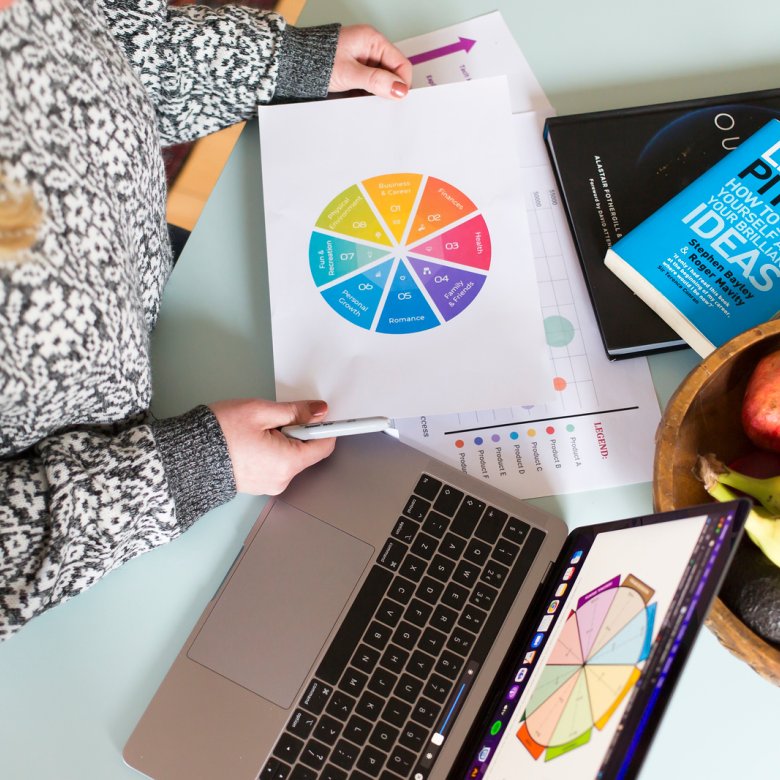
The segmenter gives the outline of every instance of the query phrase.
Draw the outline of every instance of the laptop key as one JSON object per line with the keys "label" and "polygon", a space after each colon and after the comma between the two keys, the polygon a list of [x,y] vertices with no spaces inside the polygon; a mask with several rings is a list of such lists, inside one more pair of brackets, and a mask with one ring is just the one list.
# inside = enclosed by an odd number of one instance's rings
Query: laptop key
{"label": "laptop key", "polygon": [[486,543],[480,540],[472,539],[468,544],[465,551],[464,556],[467,560],[479,565],[482,565],[488,558],[492,548]]}
{"label": "laptop key", "polygon": [[297,709],[294,713],[287,725],[287,730],[298,737],[305,739],[309,736],[316,722],[316,718],[300,709]]}
{"label": "laptop key", "polygon": [[339,767],[346,769],[351,769],[360,753],[360,749],[356,746],[342,739],[337,744],[333,750],[330,760]]}
{"label": "laptop key", "polygon": [[400,678],[394,692],[397,696],[413,705],[423,686],[423,682],[407,673],[404,673]]}
{"label": "laptop key", "polygon": [[404,619],[419,627],[424,627],[433,609],[431,605],[423,602],[416,598],[411,601],[404,614]]}
{"label": "laptop key", "polygon": [[333,695],[326,708],[326,712],[342,722],[350,715],[354,707],[356,700],[352,697],[340,691],[336,691]]}
{"label": "laptop key", "polygon": [[[358,760],[357,767],[371,777],[377,777],[383,766],[386,758],[386,754],[379,751],[378,749],[368,746],[361,754]],[[353,778],[356,776],[353,773]]]}
{"label": "laptop key", "polygon": [[367,739],[373,723],[358,715],[352,715],[344,728],[344,737],[358,745],[363,745]]}
{"label": "laptop key", "polygon": [[449,651],[445,650],[440,657],[435,667],[436,671],[449,679],[454,680],[461,670],[464,664],[464,659]]}
{"label": "laptop key", "polygon": [[452,687],[453,682],[437,674],[433,674],[427,682],[423,691],[424,695],[440,704],[443,704]]}
{"label": "laptop key", "polygon": [[454,517],[453,521],[450,526],[450,530],[467,538],[472,536],[482,516],[485,507],[485,503],[471,496],[466,496]]}
{"label": "laptop key", "polygon": [[342,728],[342,723],[327,715],[322,716],[315,729],[313,736],[317,739],[328,745],[334,744]]}
{"label": "laptop key", "polygon": [[407,604],[415,590],[415,584],[397,575],[393,580],[386,594],[393,599],[403,604]]}
{"label": "laptop key", "polygon": [[382,718],[392,725],[399,727],[403,727],[407,720],[411,711],[411,705],[402,701],[396,697],[391,697],[388,701],[382,713]]}
{"label": "laptop key", "polygon": [[520,546],[508,540],[501,538],[495,546],[492,557],[504,565],[511,566],[514,562],[520,550]]}
{"label": "laptop key", "polygon": [[442,484],[439,480],[427,474],[423,474],[420,478],[414,490],[416,494],[430,501],[435,499]]}
{"label": "laptop key", "polygon": [[273,751],[274,756],[290,763],[294,763],[304,746],[304,742],[296,737],[288,733],[283,733],[277,743]]}
{"label": "laptop key", "polygon": [[433,505],[435,510],[451,518],[457,509],[465,493],[451,486],[445,485],[441,490]]}
{"label": "laptop key", "polygon": [[369,743],[374,746],[383,750],[390,750],[396,741],[399,734],[399,729],[383,721],[379,721],[375,726],[369,738]]}
{"label": "laptop key", "polygon": [[436,604],[444,588],[444,584],[428,576],[424,576],[417,588],[415,594],[418,598],[427,603],[432,605]]}
{"label": "laptop key", "polygon": [[403,576],[411,580],[416,583],[419,582],[426,568],[426,561],[418,556],[409,553],[404,559],[399,568],[399,573]]}
{"label": "laptop key", "polygon": [[434,724],[441,711],[441,707],[434,702],[421,697],[413,709],[411,715],[411,719],[430,729]]}
{"label": "laptop key", "polygon": [[429,626],[423,633],[419,642],[420,648],[433,655],[437,655],[444,645],[447,638],[445,634]]}
{"label": "laptop key", "polygon": [[377,563],[393,571],[397,571],[408,549],[407,545],[394,538],[388,538],[385,543],[377,558]]}
{"label": "laptop key", "polygon": [[358,669],[367,673],[372,672],[378,662],[380,655],[379,651],[365,644],[361,644],[356,651],[352,659],[352,665]]}
{"label": "laptop key", "polygon": [[380,696],[385,697],[390,694],[397,680],[397,675],[385,669],[378,667],[374,672],[368,685],[369,689]]}
{"label": "laptop key", "polygon": [[332,765],[333,764],[327,764],[319,776],[319,780],[347,780],[347,772]]}
{"label": "laptop key", "polygon": [[391,636],[392,630],[387,626],[376,621],[373,621],[365,634],[364,641],[376,649],[381,650],[385,647]]}
{"label": "laptop key", "polygon": [[509,570],[506,566],[490,560],[484,568],[481,576],[481,580],[490,585],[500,588],[506,579]]}
{"label": "laptop key", "polygon": [[377,619],[390,626],[395,627],[400,619],[403,610],[399,604],[389,599],[385,599],[380,606],[376,614]]}
{"label": "laptop key", "polygon": [[466,540],[459,536],[451,532],[447,532],[441,542],[439,549],[440,553],[454,560],[459,559],[466,545]]}
{"label": "laptop key", "polygon": [[469,601],[479,607],[489,610],[495,601],[498,595],[498,591],[490,586],[480,582],[478,582],[471,594]]}
{"label": "laptop key", "polygon": [[521,545],[523,544],[530,529],[529,524],[515,517],[510,517],[504,529],[503,534],[508,539]]}
{"label": "laptop key", "polygon": [[379,716],[384,704],[384,699],[370,691],[366,691],[361,697],[355,709],[356,713],[370,720],[375,721]]}
{"label": "laptop key", "polygon": [[356,670],[350,667],[345,672],[339,685],[341,689],[356,697],[359,696],[368,680],[368,676],[364,673]]}
{"label": "laptop key", "polygon": [[405,621],[402,621],[393,635],[393,642],[405,649],[409,650],[413,650],[421,633],[421,629]]}
{"label": "laptop key", "polygon": [[306,744],[300,755],[300,762],[314,769],[318,770],[322,768],[330,750],[328,746],[313,739]]}
{"label": "laptop key", "polygon": [[414,766],[417,757],[409,751],[397,745],[390,755],[387,764],[388,768],[397,773],[403,777],[408,777]]}
{"label": "laptop key", "polygon": [[428,729],[424,728],[419,724],[410,721],[402,730],[398,740],[400,744],[405,746],[416,752],[422,748],[428,735]]}
{"label": "laptop key", "polygon": [[399,518],[391,534],[394,537],[407,544],[411,544],[415,537],[420,525],[416,522],[406,517],[399,517]]}
{"label": "laptop key", "polygon": [[488,507],[478,525],[474,535],[478,538],[490,544],[495,543],[501,533],[508,518],[507,514],[493,507]]}
{"label": "laptop key", "polygon": [[473,646],[476,637],[474,635],[460,627],[456,627],[449,639],[446,646],[450,650],[464,656],[468,655]]}
{"label": "laptop key", "polygon": [[458,621],[458,625],[477,634],[484,624],[487,618],[487,613],[472,605],[468,605],[461,614]]}
{"label": "laptop key", "polygon": [[480,572],[480,568],[477,564],[464,560],[459,563],[453,575],[453,580],[465,587],[471,587],[478,579]]}
{"label": "laptop key", "polygon": [[427,514],[431,506],[430,502],[417,496],[412,495],[408,500],[403,510],[403,514],[415,520],[421,521]]}
{"label": "laptop key", "polygon": [[444,535],[449,525],[449,519],[445,516],[435,511],[431,511],[423,524],[423,530],[435,537],[440,538]]}
{"label": "laptop key", "polygon": [[447,587],[441,599],[442,604],[457,610],[461,609],[466,602],[469,592],[467,588],[455,583],[451,582]]}
{"label": "laptop key", "polygon": [[325,706],[332,692],[332,686],[324,683],[314,678],[310,682],[300,702],[300,705],[314,714],[320,714]]}

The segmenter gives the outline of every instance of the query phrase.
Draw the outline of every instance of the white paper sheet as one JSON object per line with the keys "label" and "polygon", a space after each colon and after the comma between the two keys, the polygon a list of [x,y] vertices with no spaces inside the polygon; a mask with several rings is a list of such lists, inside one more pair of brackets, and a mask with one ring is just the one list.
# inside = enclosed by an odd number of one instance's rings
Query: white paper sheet
{"label": "white paper sheet", "polygon": [[[402,440],[469,473],[496,483],[500,488],[522,498],[606,488],[651,480],[655,431],[661,416],[646,358],[610,362],[606,357],[540,130],[544,119],[533,112],[523,112],[514,117],[514,132],[523,170],[521,185],[530,226],[549,355],[554,365],[555,398],[551,402],[513,403],[508,407],[395,420]],[[457,52],[415,66],[415,81],[424,66],[427,79],[436,83],[470,74],[493,75],[496,66],[525,76],[514,80],[513,105],[540,105],[549,116],[549,104],[539,98],[539,88],[515,42],[503,45],[501,54],[490,47],[486,54],[478,43],[485,30],[499,30],[487,39],[503,39],[505,24],[499,14],[492,14],[398,44],[407,55],[430,50],[453,38],[477,39],[469,53]],[[469,57],[467,70],[460,66]]]}
{"label": "white paper sheet", "polygon": [[496,77],[413,91],[403,102],[364,97],[313,103],[260,107],[259,114],[277,399],[323,398],[329,402],[331,418],[379,415],[398,417],[538,402],[552,396],[529,232],[523,204],[523,175],[518,160],[506,77]]}

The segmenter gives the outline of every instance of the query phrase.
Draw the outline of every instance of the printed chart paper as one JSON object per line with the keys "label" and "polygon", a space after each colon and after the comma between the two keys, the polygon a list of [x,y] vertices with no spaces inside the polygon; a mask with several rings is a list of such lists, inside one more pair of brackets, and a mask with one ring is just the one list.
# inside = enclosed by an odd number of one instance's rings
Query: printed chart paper
{"label": "printed chart paper", "polygon": [[541,120],[555,112],[501,14],[496,11],[464,22],[395,43],[414,65],[412,87],[421,87],[503,75],[507,76],[511,97],[511,109],[514,114],[533,110]]}
{"label": "printed chart paper", "polygon": [[[532,111],[514,116],[515,143],[521,158],[524,205],[530,227],[546,337],[546,348],[553,364],[554,399],[512,403],[508,407],[395,420],[402,440],[477,477],[495,482],[498,487],[521,498],[526,498],[612,487],[651,480],[655,431],[661,416],[646,357],[611,363],[605,355],[554,177],[541,137],[540,120]],[[475,40],[469,52],[458,51],[415,66],[415,79],[422,66],[435,83],[473,73],[492,75],[488,65],[497,62],[515,72],[523,72],[528,64],[507,65],[490,44],[483,63],[479,35],[486,25],[504,25],[498,14],[491,14],[447,29],[449,37]],[[399,43],[407,57],[442,45],[441,31]],[[514,85],[534,95],[539,83],[530,78]],[[454,67],[447,57],[468,63]],[[505,55],[519,51],[513,41]],[[513,104],[522,104],[522,97],[514,94]]]}
{"label": "printed chart paper", "polygon": [[331,419],[377,415],[400,417],[536,402],[552,396],[531,244],[523,202],[522,174],[516,149],[506,77],[499,77],[412,91],[403,102],[366,97],[259,108],[259,115],[277,400],[323,398],[329,402]]}

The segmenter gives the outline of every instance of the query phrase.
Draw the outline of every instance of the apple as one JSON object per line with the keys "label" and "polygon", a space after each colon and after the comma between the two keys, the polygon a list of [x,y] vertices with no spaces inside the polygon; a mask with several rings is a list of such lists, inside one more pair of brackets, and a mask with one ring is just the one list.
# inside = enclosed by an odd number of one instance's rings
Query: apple
{"label": "apple", "polygon": [[742,405],[741,414],[742,425],[747,436],[756,446],[776,452],[780,452],[780,349],[767,355],[758,362],[749,379]]}

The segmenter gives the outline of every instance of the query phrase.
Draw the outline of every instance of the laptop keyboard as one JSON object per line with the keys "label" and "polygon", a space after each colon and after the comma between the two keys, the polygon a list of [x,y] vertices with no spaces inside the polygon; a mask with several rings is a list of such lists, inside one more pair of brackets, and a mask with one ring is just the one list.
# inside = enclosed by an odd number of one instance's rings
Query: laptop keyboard
{"label": "laptop keyboard", "polygon": [[544,532],[429,475],[423,474],[302,697],[258,777],[276,780],[319,780],[425,778],[451,725],[491,647],[544,539]]}

